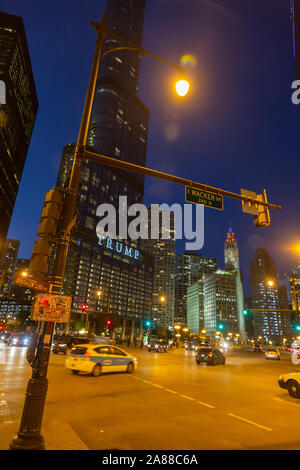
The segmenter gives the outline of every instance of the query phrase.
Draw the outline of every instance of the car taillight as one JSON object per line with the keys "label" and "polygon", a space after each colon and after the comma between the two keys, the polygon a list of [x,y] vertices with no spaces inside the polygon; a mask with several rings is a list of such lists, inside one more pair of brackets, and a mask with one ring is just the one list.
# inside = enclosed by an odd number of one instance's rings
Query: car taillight
{"label": "car taillight", "polygon": [[87,358],[90,358],[90,353],[86,352],[85,352],[84,356]]}

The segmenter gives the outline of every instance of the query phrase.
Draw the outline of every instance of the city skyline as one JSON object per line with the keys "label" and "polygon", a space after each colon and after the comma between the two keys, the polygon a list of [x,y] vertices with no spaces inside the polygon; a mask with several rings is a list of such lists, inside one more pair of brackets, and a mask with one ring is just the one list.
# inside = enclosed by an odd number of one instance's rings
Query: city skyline
{"label": "city skyline", "polygon": [[[200,174],[197,180],[230,189],[244,187],[261,191],[265,185],[269,191],[269,198],[284,206],[280,213],[272,213],[272,235],[270,229],[258,230],[253,228],[251,216],[241,214],[240,202],[225,200],[225,209],[223,213],[209,209],[205,209],[205,244],[201,254],[222,258],[222,237],[230,219],[240,242],[241,269],[244,274],[248,272],[250,258],[258,246],[267,246],[275,260],[280,273],[288,272],[297,260],[280,245],[289,243],[289,232],[293,233],[296,239],[300,227],[294,215],[297,209],[293,194],[297,187],[297,172],[287,173],[283,166],[282,156],[287,152],[294,166],[298,168],[295,149],[297,133],[300,123],[299,110],[290,101],[290,85],[295,77],[288,5],[277,6],[272,17],[264,29],[257,21],[255,14],[260,14],[263,19],[267,13],[267,4],[257,5],[257,11],[250,14],[247,1],[242,8],[228,1],[225,13],[203,4],[193,5],[201,25],[204,19],[211,21],[232,44],[237,40],[242,23],[247,26],[244,46],[248,54],[249,68],[258,44],[252,36],[254,25],[258,27],[259,37],[265,48],[259,57],[264,58],[260,68],[247,80],[243,73],[246,63],[242,59],[237,65],[241,71],[224,69],[223,80],[235,79],[249,87],[253,79],[258,83],[264,72],[271,67],[270,74],[275,78],[257,89],[247,99],[240,86],[231,98],[242,98],[239,106],[231,104],[229,108],[235,134],[242,133],[234,148],[226,139],[228,129],[223,121],[217,118],[216,112],[229,104],[228,91],[222,87],[223,93],[214,98],[214,89],[218,90],[217,74],[212,74],[213,84],[209,87],[207,81],[208,75],[218,71],[219,56],[217,38],[204,28],[199,38],[209,47],[207,53],[189,41],[189,32],[182,26],[182,35],[169,35],[170,41],[161,51],[178,62],[182,54],[193,52],[199,64],[194,71],[194,93],[201,106],[197,112],[189,100],[187,105],[174,100],[168,81],[172,79],[173,72],[149,59],[141,62],[140,97],[150,108],[150,125],[147,162],[148,166],[188,176]],[[37,128],[34,133],[8,237],[21,239],[21,256],[29,257],[31,252],[45,191],[56,179],[61,149],[68,141],[72,142],[77,132],[82,104],[82,98],[73,100],[85,93],[88,75],[81,70],[89,70],[90,60],[89,54],[84,58],[78,76],[66,87],[66,80],[77,51],[84,47],[91,50],[95,38],[93,30],[88,26],[88,20],[100,18],[106,5],[91,1],[82,14],[82,20],[75,22],[81,42],[60,29],[60,17],[66,7],[59,8],[57,18],[52,17],[46,1],[39,11],[46,15],[56,32],[55,38],[44,22],[45,33],[51,40],[48,46],[53,52],[46,63],[41,55],[40,47],[32,41],[33,34],[39,33],[43,45],[46,38],[28,9],[23,7],[20,2],[4,2],[2,9],[23,16],[34,68],[40,64],[36,81],[42,105],[37,121]],[[160,2],[153,1],[146,4],[143,46],[159,52],[159,40],[151,34],[154,25],[164,31],[162,24],[167,13],[168,1]],[[159,188],[160,202],[183,201],[183,188],[146,178],[146,203],[158,200],[154,194],[155,188]],[[254,101],[256,110],[253,103],[249,108],[253,126],[246,130],[239,127],[237,112],[248,107]],[[50,118],[46,128],[43,123],[46,100],[53,93],[53,105],[47,104],[47,115],[56,119],[57,138],[53,142],[50,136],[53,125]],[[188,8],[184,9],[178,1],[174,7],[174,12],[193,25],[193,19]],[[70,54],[67,58],[55,53],[62,34],[66,34],[65,40]],[[49,163],[41,168],[39,161],[41,138],[48,144],[42,149]],[[200,139],[194,148],[188,142],[195,137],[195,122],[200,119]],[[241,153],[252,163],[246,175],[238,159]],[[255,129],[260,145],[257,150],[248,145]],[[24,206],[32,209],[31,224],[24,224]],[[201,160],[201,168],[193,162],[197,160],[199,143],[202,155],[209,155],[210,159]],[[213,128],[219,135],[218,141],[223,141],[222,150],[211,140]],[[229,152],[233,161],[230,171],[224,169]],[[148,67],[153,71],[151,75],[155,80],[162,82],[158,88],[148,77]],[[285,63],[285,75],[279,74],[276,63]],[[175,29],[177,19],[173,14],[167,28]],[[259,110],[259,99],[267,105],[263,115]],[[165,103],[172,108],[168,118],[163,111]],[[185,165],[182,155],[188,152],[189,170]],[[279,25],[285,33],[280,38],[275,34]],[[38,182],[33,189],[30,182],[29,173]],[[275,123],[281,130],[275,137],[272,130]],[[212,173],[214,166],[208,162],[218,163],[220,170]],[[275,44],[276,54],[269,46],[270,37]],[[204,109],[209,120],[204,124],[202,117]],[[57,70],[48,76],[44,75],[50,68]],[[73,14],[76,19],[78,6],[75,5]],[[281,118],[274,112],[281,107]],[[230,50],[226,49],[227,59],[230,60]],[[254,124],[259,115],[260,127]],[[267,175],[274,177],[271,186]],[[233,31],[229,34],[229,25],[234,26]],[[155,11],[158,19],[152,22]],[[245,280],[249,291],[249,278]],[[63,91],[64,101],[59,101]],[[178,252],[183,252],[178,242]],[[226,170],[226,182],[222,176]],[[196,87],[199,80],[202,88]],[[276,164],[276,172],[271,170]]]}

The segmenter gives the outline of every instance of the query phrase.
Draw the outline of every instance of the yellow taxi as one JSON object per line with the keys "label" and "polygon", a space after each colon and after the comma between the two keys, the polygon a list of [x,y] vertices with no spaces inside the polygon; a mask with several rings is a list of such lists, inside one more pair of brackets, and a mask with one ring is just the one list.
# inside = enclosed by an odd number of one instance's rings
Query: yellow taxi
{"label": "yellow taxi", "polygon": [[90,343],[88,344],[82,344],[74,346],[68,354],[68,356],[65,362],[65,367],[70,370],[75,374],[82,372],[98,376],[106,372],[123,372],[132,373],[137,367],[137,359],[125,351],[113,345],[94,343]]}

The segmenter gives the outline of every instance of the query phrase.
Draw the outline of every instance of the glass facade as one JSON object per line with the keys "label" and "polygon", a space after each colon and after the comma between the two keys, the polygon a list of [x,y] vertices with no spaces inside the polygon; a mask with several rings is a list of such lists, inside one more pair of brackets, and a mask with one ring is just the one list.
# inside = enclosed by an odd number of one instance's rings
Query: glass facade
{"label": "glass facade", "polygon": [[[264,248],[257,248],[254,258],[251,262],[250,273],[252,301],[252,308],[257,309],[262,309],[262,312],[252,312],[254,335],[261,336],[265,339],[280,338],[280,337],[289,336],[291,331],[290,314],[278,311],[284,308],[288,308],[287,299],[278,283],[277,273],[274,262],[268,253]],[[264,308],[275,311],[263,311]]]}
{"label": "glass facade", "polygon": [[239,329],[239,325],[237,307],[236,278],[235,273],[218,270],[217,272],[210,275],[205,276],[203,283],[204,303],[204,326],[209,336],[215,336],[215,334],[218,329],[218,322],[221,321],[225,324],[225,333],[240,333]]}
{"label": "glass facade", "polygon": [[15,270],[20,243],[18,240],[6,239],[3,252],[2,257],[0,261],[0,296],[6,295],[10,295],[12,287],[13,278]]}
{"label": "glass facade", "polygon": [[216,258],[205,257],[199,253],[190,251],[187,251],[183,254],[179,254],[177,257],[176,282],[176,304],[175,323],[186,324],[187,318],[187,288],[202,278],[203,275],[212,273],[216,271],[218,267]]}
{"label": "glass facade", "polygon": [[6,104],[0,104],[0,255],[3,249],[13,210],[34,125],[38,107],[38,103],[25,32],[22,18],[0,12],[0,79],[5,83],[6,93]]}

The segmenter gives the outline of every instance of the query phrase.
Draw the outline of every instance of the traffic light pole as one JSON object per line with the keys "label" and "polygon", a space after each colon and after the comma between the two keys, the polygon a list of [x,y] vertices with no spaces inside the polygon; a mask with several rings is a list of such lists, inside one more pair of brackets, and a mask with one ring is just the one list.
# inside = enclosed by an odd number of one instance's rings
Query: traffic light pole
{"label": "traffic light pole", "polygon": [[[78,189],[79,189],[82,154],[86,141],[100,61],[103,42],[106,30],[106,14],[100,23],[90,23],[97,31],[96,51],[94,55],[92,68],[78,137],[69,185],[65,198],[64,210],[58,236],[50,293],[60,294],[61,292],[67,253],[70,241],[71,230],[76,220],[76,208]],[[41,427],[48,385],[47,372],[54,326],[54,322],[43,322],[32,370],[32,376],[28,381],[22,417],[18,434],[10,444],[10,450],[45,450],[44,438],[41,434]]]}

